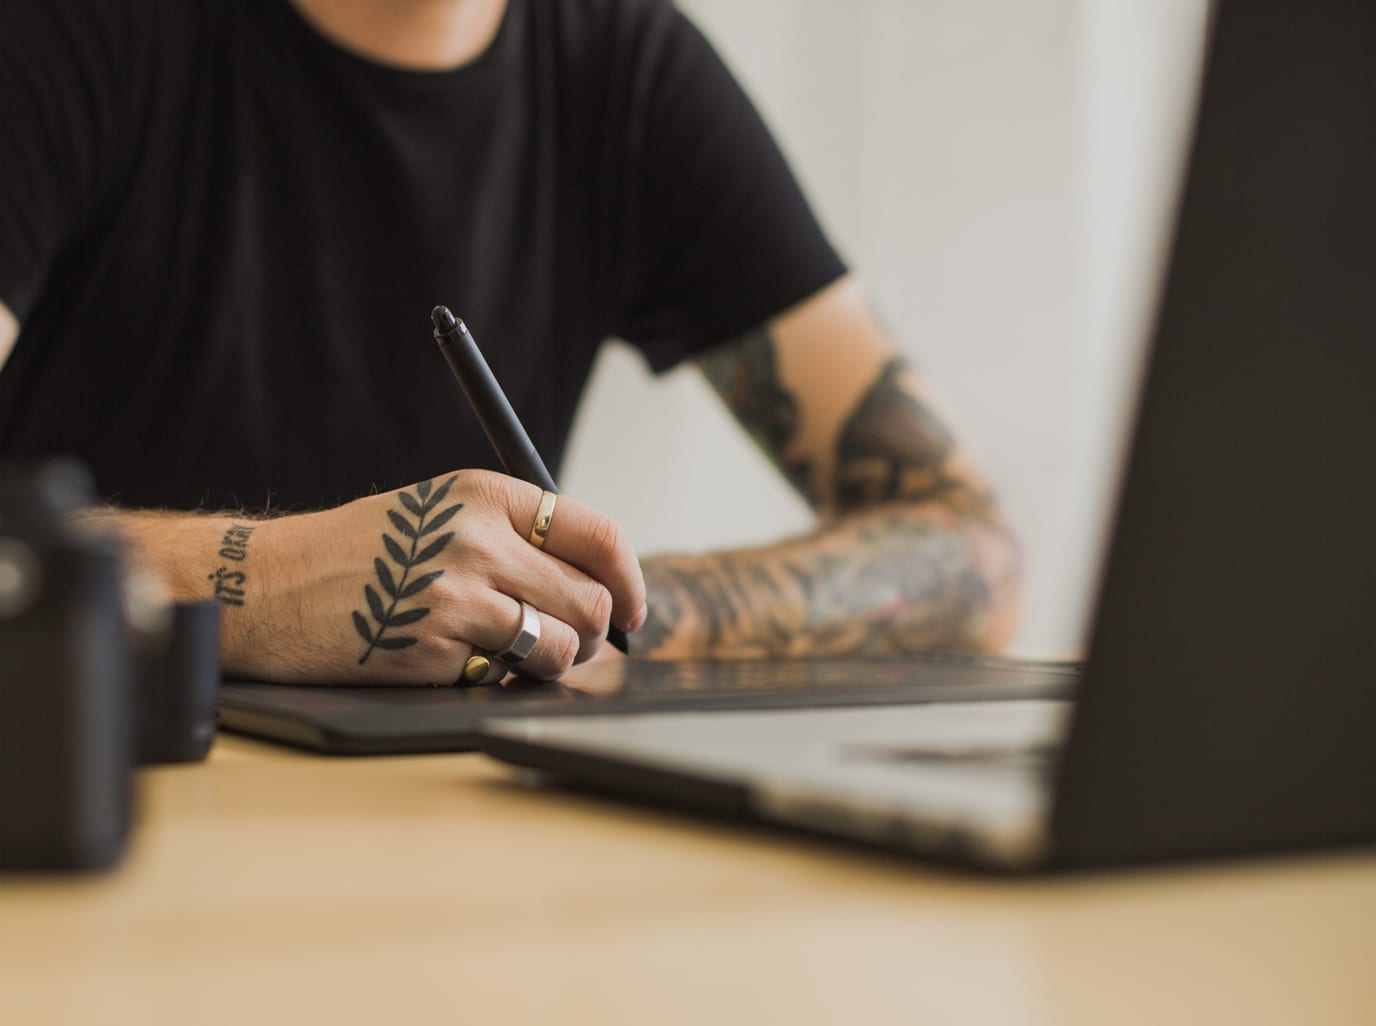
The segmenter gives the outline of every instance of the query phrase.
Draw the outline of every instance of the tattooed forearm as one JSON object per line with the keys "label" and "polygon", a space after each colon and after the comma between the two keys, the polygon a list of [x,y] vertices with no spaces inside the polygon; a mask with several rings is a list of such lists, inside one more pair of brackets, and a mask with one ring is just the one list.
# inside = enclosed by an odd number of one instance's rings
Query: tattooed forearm
{"label": "tattooed forearm", "polygon": [[213,596],[224,605],[237,607],[245,605],[247,574],[237,566],[247,559],[249,541],[256,527],[235,523],[228,528],[222,538],[217,555],[229,563],[223,564],[206,577],[214,584]]}
{"label": "tattooed forearm", "polygon": [[[686,610],[680,595],[673,587],[660,587],[648,606],[648,613],[646,621],[630,640],[631,648],[638,654],[652,653],[664,650],[681,623]],[[643,567],[647,575],[647,586],[649,585],[648,564]]]}
{"label": "tattooed forearm", "polygon": [[969,469],[956,463],[957,447],[952,435],[919,396],[909,365],[898,357],[886,364],[876,381],[844,424],[838,438],[832,497],[835,508],[842,512],[870,509],[887,502],[935,502],[962,514],[988,520],[994,509],[993,497],[976,481]]}
{"label": "tattooed forearm", "polygon": [[654,631],[632,635],[632,654],[651,657],[737,658],[899,654],[936,649],[982,649],[1014,583],[1014,568],[985,557],[1001,543],[988,536],[988,526],[958,526],[945,518],[916,515],[910,507],[892,506],[834,525],[808,538],[766,549],[698,557],[660,557],[643,561]]}
{"label": "tattooed forearm", "polygon": [[801,494],[814,502],[818,499],[811,485],[811,467],[807,460],[788,453],[798,431],[799,411],[796,397],[780,385],[774,342],[765,328],[759,328],[723,347],[700,358],[699,365],[706,377],[754,441]]}
{"label": "tattooed forearm", "polygon": [[699,359],[703,373],[759,447],[813,506],[844,512],[870,508],[894,500],[922,501],[941,499],[959,503],[973,513],[989,503],[988,497],[978,492],[966,478],[951,469],[956,447],[954,438],[916,392],[906,360],[892,358],[839,429],[830,479],[820,488],[813,480],[814,463],[796,452],[801,414],[799,400],[780,379],[775,340],[762,327]]}
{"label": "tattooed forearm", "polygon": [[869,507],[894,499],[922,500],[940,497],[954,483],[944,470],[955,446],[951,434],[914,395],[900,387],[899,376],[906,368],[902,359],[890,360],[877,381],[843,427],[838,444],[834,489],[838,507],[843,510]]}
{"label": "tattooed forearm", "polygon": [[[388,519],[402,541],[384,532],[382,539],[388,555],[400,568],[399,578],[383,558],[375,558],[373,566],[377,582],[389,600],[389,605],[371,584],[365,584],[363,590],[368,609],[377,626],[373,627],[362,611],[352,611],[353,626],[368,646],[357,661],[364,664],[376,649],[397,650],[417,644],[416,636],[396,633],[396,629],[416,623],[431,613],[429,607],[415,606],[398,612],[400,602],[416,597],[443,575],[444,570],[434,570],[409,579],[412,569],[437,557],[453,539],[454,532],[446,532],[422,545],[421,540],[433,534],[450,521],[463,507],[462,503],[452,504],[434,513],[457,478],[455,474],[436,488],[431,481],[420,482],[415,488],[415,494],[405,491],[397,493],[403,510],[388,510]],[[407,512],[416,519],[414,523],[406,516]]]}
{"label": "tattooed forearm", "polygon": [[790,378],[781,377],[777,340],[760,329],[699,360],[706,376],[754,439],[826,518],[825,527],[812,535],[766,549],[644,561],[653,629],[632,639],[634,653],[657,657],[720,657],[893,654],[933,649],[980,649],[1000,646],[1009,636],[1016,606],[1017,550],[994,502],[959,451],[953,437],[927,405],[911,369],[888,348],[869,349],[865,368],[845,360],[820,368],[791,348]]}

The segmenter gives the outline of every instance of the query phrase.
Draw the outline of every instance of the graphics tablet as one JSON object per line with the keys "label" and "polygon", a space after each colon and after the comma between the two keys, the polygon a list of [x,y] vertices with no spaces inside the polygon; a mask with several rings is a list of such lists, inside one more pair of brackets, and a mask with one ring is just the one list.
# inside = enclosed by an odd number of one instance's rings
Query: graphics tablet
{"label": "graphics tablet", "polygon": [[580,677],[579,687],[520,681],[503,686],[430,688],[422,687],[293,686],[228,680],[221,687],[218,709],[221,728],[318,752],[357,755],[460,751],[475,749],[482,724],[489,718],[679,710],[750,709],[918,703],[922,702],[1068,696],[1078,673],[1074,664],[1017,661],[958,655],[935,655],[894,660],[695,662],[657,662],[630,660],[601,667],[597,676]]}

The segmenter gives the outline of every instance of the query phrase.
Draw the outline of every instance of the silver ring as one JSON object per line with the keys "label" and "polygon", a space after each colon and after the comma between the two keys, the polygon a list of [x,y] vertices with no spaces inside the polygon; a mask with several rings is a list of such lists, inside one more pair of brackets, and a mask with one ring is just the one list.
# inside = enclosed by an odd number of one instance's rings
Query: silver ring
{"label": "silver ring", "polygon": [[540,638],[541,626],[537,610],[527,602],[521,600],[522,621],[516,633],[503,650],[495,655],[497,659],[510,665],[519,663],[529,656]]}

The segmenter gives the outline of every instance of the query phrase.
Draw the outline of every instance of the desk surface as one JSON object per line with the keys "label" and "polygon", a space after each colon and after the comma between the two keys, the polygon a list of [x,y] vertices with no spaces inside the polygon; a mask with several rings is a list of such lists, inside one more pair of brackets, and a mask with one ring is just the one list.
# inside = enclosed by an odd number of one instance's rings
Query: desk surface
{"label": "desk surface", "polygon": [[527,789],[480,755],[332,761],[222,736],[207,766],[154,769],[142,776],[143,815],[129,859],[104,879],[0,882],[0,1023],[37,1024],[510,1022],[570,1023],[915,1023],[1080,1024],[1245,1023],[1249,1026],[1376,1023],[1376,855],[1364,854],[1044,882],[986,882],[852,850]]}

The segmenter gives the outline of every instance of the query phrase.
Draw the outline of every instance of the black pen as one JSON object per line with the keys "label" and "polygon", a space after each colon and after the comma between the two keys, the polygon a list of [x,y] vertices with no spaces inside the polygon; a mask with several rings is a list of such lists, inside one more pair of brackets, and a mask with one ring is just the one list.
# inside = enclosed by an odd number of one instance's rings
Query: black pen
{"label": "black pen", "polygon": [[[477,417],[505,471],[510,475],[557,494],[558,490],[552,477],[491,371],[466,325],[445,306],[436,306],[432,312],[435,340]],[[624,654],[628,649],[626,634],[612,625],[608,632],[608,641]]]}

